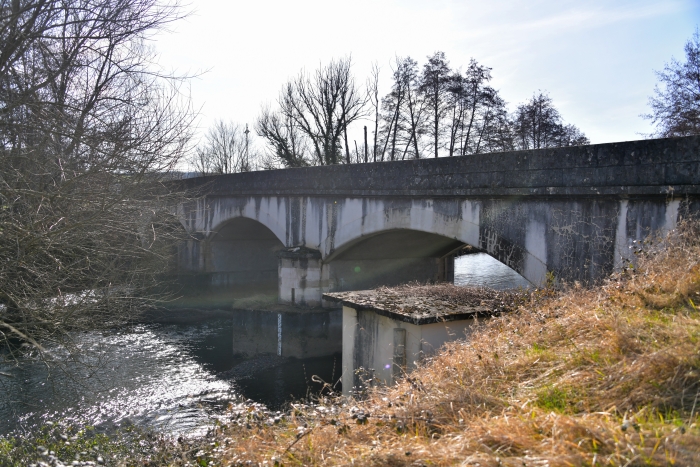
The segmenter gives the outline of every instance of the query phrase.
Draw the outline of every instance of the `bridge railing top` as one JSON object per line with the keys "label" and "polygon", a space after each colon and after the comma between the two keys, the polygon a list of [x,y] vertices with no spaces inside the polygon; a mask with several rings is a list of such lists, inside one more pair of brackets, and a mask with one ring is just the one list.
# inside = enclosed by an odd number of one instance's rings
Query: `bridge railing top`
{"label": "bridge railing top", "polygon": [[263,195],[430,196],[555,195],[657,195],[661,192],[672,194],[700,194],[700,135],[680,138],[656,139],[582,146],[482,154],[417,160],[313,167],[264,171],[192,178],[179,181],[179,185],[189,189],[200,189],[208,195]]}

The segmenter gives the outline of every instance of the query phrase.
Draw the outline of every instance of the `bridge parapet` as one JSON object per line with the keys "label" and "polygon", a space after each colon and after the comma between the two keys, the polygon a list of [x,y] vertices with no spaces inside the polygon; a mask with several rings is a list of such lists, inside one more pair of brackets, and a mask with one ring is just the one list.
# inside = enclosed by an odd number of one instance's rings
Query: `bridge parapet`
{"label": "bridge parapet", "polygon": [[700,193],[700,136],[691,136],[571,147],[482,154],[445,158],[299,168],[202,177],[181,181],[186,188],[205,187],[207,195],[224,196],[258,195],[305,196],[418,196],[441,197],[467,196],[474,197],[541,195],[547,196],[616,195],[657,195],[661,193],[680,195]]}

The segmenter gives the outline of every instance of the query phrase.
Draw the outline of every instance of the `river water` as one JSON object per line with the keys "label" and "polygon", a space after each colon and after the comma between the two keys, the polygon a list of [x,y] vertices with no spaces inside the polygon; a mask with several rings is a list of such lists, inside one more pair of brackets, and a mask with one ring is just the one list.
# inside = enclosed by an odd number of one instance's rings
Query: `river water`
{"label": "river water", "polygon": [[501,290],[516,288],[527,288],[532,286],[528,281],[512,269],[485,253],[476,253],[455,258],[455,271],[454,284],[460,286],[487,286],[494,289]]}
{"label": "river water", "polygon": [[[62,420],[70,424],[92,425],[106,431],[130,425],[146,427],[173,434],[197,434],[203,432],[228,403],[250,399],[265,404],[273,410],[282,408],[286,402],[320,391],[322,385],[311,380],[314,374],[330,384],[337,383],[341,369],[340,353],[323,356],[305,357],[318,347],[318,335],[305,339],[293,332],[284,343],[285,352],[294,357],[277,356],[274,351],[276,345],[282,350],[282,341],[273,345],[272,350],[259,355],[243,352],[241,345],[249,347],[241,326],[254,328],[255,336],[251,341],[275,341],[283,318],[281,314],[268,325],[257,316],[244,317],[244,322],[229,318],[218,318],[192,324],[137,324],[116,331],[84,333],[75,337],[82,358],[72,361],[57,348],[54,357],[63,367],[52,366],[50,371],[40,362],[25,361],[19,366],[0,364],[0,372],[11,376],[0,376],[0,435],[15,431],[29,431],[42,422]],[[525,287],[530,284],[516,273],[487,255],[479,253],[458,258],[455,265],[455,285],[484,285],[499,289]],[[338,345],[337,335],[331,331],[321,335]],[[285,323],[308,319],[303,316],[285,316]],[[329,324],[324,322],[322,328],[327,329]]]}

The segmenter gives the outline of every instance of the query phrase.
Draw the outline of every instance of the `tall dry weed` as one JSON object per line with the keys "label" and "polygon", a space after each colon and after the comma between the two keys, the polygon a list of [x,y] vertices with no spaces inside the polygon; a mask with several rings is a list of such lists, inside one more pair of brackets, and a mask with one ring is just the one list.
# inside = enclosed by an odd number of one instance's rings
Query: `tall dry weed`
{"label": "tall dry weed", "polygon": [[371,389],[366,400],[322,399],[317,407],[299,407],[277,425],[247,429],[235,427],[227,430],[230,443],[223,457],[228,461],[278,465],[479,465],[483,466],[590,465],[700,465],[700,312],[700,223],[685,222],[641,256],[637,267],[615,275],[598,288],[586,289],[576,285],[562,292],[536,291],[514,312],[481,322],[468,342],[453,342],[393,387]]}

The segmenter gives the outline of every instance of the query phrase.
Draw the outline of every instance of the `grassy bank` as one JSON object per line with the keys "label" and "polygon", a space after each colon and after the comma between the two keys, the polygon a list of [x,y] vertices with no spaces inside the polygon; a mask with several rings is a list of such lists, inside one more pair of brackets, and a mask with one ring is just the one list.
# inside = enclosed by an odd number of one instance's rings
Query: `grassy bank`
{"label": "grassy bank", "polygon": [[[179,442],[162,440],[148,445],[149,454],[133,457],[123,465],[378,465],[573,466],[700,465],[700,224],[685,223],[661,244],[647,244],[636,269],[630,269],[591,289],[573,285],[565,291],[537,291],[521,302],[517,311],[482,321],[468,342],[454,342],[395,386],[370,388],[365,399],[349,401],[328,397],[313,405],[296,404],[282,417],[255,407],[236,407],[231,424],[216,427],[206,438]],[[119,455],[108,458],[108,463],[120,464]]]}
{"label": "grassy bank", "polygon": [[234,427],[222,431],[225,448],[216,456],[225,463],[284,465],[467,465],[495,466],[576,465],[700,465],[700,312],[700,227],[686,223],[660,245],[649,245],[637,268],[611,278],[603,286],[590,289],[574,286],[564,292],[537,292],[516,312],[484,322],[470,341],[454,343],[395,387],[371,389],[367,399],[346,404],[323,399],[319,407],[298,407],[285,422],[250,429]]}

